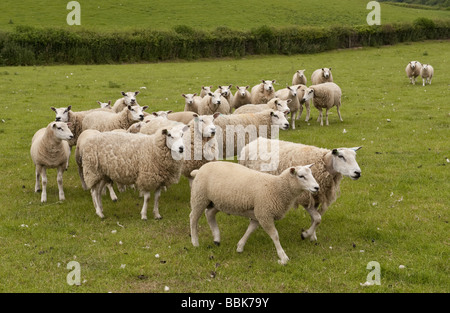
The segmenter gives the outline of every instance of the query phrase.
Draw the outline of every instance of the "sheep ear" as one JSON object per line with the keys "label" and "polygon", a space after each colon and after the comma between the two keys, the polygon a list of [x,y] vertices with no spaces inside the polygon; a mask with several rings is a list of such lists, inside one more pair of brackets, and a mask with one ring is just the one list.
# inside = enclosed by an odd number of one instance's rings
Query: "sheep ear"
{"label": "sheep ear", "polygon": [[229,86],[229,89],[231,89],[233,85],[231,83]]}
{"label": "sheep ear", "polygon": [[68,127],[71,127],[72,125],[72,123],[70,122],[68,122],[66,123]]}
{"label": "sheep ear", "polygon": [[56,128],[56,123],[53,123],[52,126],[52,128]]}
{"label": "sheep ear", "polygon": [[194,93],[193,95],[194,97],[197,96],[197,93]]}
{"label": "sheep ear", "polygon": [[52,107],[50,109],[54,111],[55,112],[56,112],[56,108]]}
{"label": "sheep ear", "polygon": [[197,120],[199,116],[198,114],[194,113],[193,115],[194,119],[196,119]]}
{"label": "sheep ear", "polygon": [[132,110],[132,106],[130,105],[126,106],[128,107],[128,110]]}
{"label": "sheep ear", "polygon": [[167,111],[167,114],[169,114],[173,112],[174,111],[171,110]]}
{"label": "sheep ear", "polygon": [[333,69],[330,67],[329,70],[330,71]]}
{"label": "sheep ear", "polygon": [[333,149],[332,151],[332,155],[338,156],[339,154],[339,153],[338,149]]}
{"label": "sheep ear", "polygon": [[293,100],[292,99],[288,99],[287,101],[286,99],[287,103],[289,103]]}
{"label": "sheep ear", "polygon": [[67,111],[70,111],[72,107],[70,104],[67,108]]}
{"label": "sheep ear", "polygon": [[262,83],[265,83],[265,80],[262,80]]}
{"label": "sheep ear", "polygon": [[304,167],[306,167],[310,168],[315,164],[313,163],[311,164],[309,164]]}
{"label": "sheep ear", "polygon": [[167,129],[163,129],[162,131],[162,135],[168,135],[168,130]]}
{"label": "sheep ear", "polygon": [[350,149],[356,152],[357,151],[363,147],[361,146],[357,147],[350,148]]}
{"label": "sheep ear", "polygon": [[99,101],[96,102],[100,105],[103,104]]}
{"label": "sheep ear", "polygon": [[182,132],[188,131],[187,130],[191,127],[189,125],[185,125],[182,130]]}
{"label": "sheep ear", "polygon": [[322,68],[322,71],[324,71],[324,68]]}
{"label": "sheep ear", "polygon": [[271,112],[270,110],[270,116],[274,116],[275,114],[276,113],[272,110]]}
{"label": "sheep ear", "polygon": [[141,91],[135,91],[135,96],[137,96],[140,92]]}
{"label": "sheep ear", "polygon": [[217,112],[213,114],[213,119],[216,119],[220,114],[221,113]]}
{"label": "sheep ear", "polygon": [[158,117],[158,113],[156,112],[152,112],[152,116],[153,115],[156,117]]}
{"label": "sheep ear", "polygon": [[295,167],[291,167],[289,170],[289,171],[291,175],[295,175],[296,174],[296,170]]}
{"label": "sheep ear", "polygon": [[109,100],[108,103],[108,105],[111,105],[111,100]]}
{"label": "sheep ear", "polygon": [[213,95],[213,93],[209,92],[208,91],[208,95],[212,97]]}
{"label": "sheep ear", "polygon": [[120,93],[124,96],[126,96],[126,93],[123,91]]}
{"label": "sheep ear", "polygon": [[272,83],[275,83],[276,81],[277,80],[272,80]]}
{"label": "sheep ear", "polygon": [[181,96],[186,98],[186,96],[183,92],[183,94],[181,94]]}
{"label": "sheep ear", "polygon": [[240,89],[238,85],[236,85],[236,89],[239,90]]}
{"label": "sheep ear", "polygon": [[143,112],[145,110],[150,106],[146,106],[142,107]]}

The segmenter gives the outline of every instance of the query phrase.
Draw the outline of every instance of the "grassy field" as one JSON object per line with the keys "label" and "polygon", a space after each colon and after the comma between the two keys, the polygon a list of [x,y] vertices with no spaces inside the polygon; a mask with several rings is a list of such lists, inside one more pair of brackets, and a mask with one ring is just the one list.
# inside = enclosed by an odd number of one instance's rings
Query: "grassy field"
{"label": "grassy field", "polygon": [[[449,292],[449,212],[450,186],[448,181],[450,165],[449,127],[450,123],[449,88],[450,42],[438,41],[374,48],[337,51],[313,55],[254,57],[237,60],[212,60],[151,64],[91,66],[7,67],[0,69],[0,90],[3,100],[0,106],[0,252],[0,292],[163,292],[166,285],[174,292]],[[222,234],[222,245],[216,248],[204,216],[200,221],[200,248],[193,249],[189,235],[189,186],[185,178],[162,194],[160,205],[162,220],[140,221],[141,198],[133,190],[118,195],[119,200],[116,204],[104,197],[105,219],[101,220],[95,213],[89,192],[82,191],[73,156],[64,178],[66,202],[57,201],[56,170],[49,170],[48,203],[40,204],[40,195],[34,193],[34,167],[29,155],[31,138],[36,130],[47,125],[55,117],[50,108],[72,105],[74,111],[97,107],[96,100],[105,101],[119,99],[120,91],[141,90],[138,100],[141,105],[150,105],[151,110],[182,110],[184,100],[180,94],[198,92],[201,86],[225,84],[254,85],[261,79],[277,79],[276,89],[289,84],[294,70],[306,68],[308,77],[316,67],[332,67],[335,80],[343,89],[342,112],[344,122],[340,123],[334,109],[330,115],[330,127],[320,127],[315,121],[318,112],[313,108],[311,122],[298,121],[296,130],[281,132],[281,139],[330,148],[362,146],[357,158],[362,170],[362,179],[355,181],[344,179],[341,186],[341,196],[324,217],[317,233],[318,243],[300,240],[300,230],[310,225],[309,215],[302,208],[290,211],[284,219],[276,223],[284,249],[291,260],[287,266],[280,266],[271,240],[261,228],[252,235],[242,254],[235,253],[237,243],[247,227],[247,219],[218,214],[218,221]],[[435,77],[431,86],[410,85],[404,71],[407,61],[417,60],[434,65]],[[366,266],[372,260],[381,264],[381,286],[362,287],[368,273]],[[72,260],[81,264],[81,286],[70,286],[66,283],[67,265]]]}
{"label": "grassy field", "polygon": [[[129,0],[113,1],[102,0],[92,1],[86,1],[80,0],[81,10],[81,27],[93,30],[109,31],[146,28],[159,29],[168,29],[178,25],[186,25],[196,28],[208,30],[221,26],[226,26],[234,29],[245,30],[264,25],[279,27],[297,25],[319,26],[342,25],[366,25],[366,17],[369,12],[365,7],[369,1],[363,0],[343,0],[339,1],[327,0],[316,1],[312,0],[296,1],[283,0],[264,3],[258,0],[239,1],[235,0],[223,1],[203,1],[197,0],[181,1],[177,0],[157,1],[133,1]],[[24,1],[2,0],[3,6],[0,16],[0,30],[10,30],[17,25],[64,27],[69,27],[66,22],[66,17],[69,12],[66,8],[68,1],[53,1],[47,0],[38,2],[29,0]],[[450,18],[450,11],[436,10],[424,10],[397,6],[381,3],[381,23],[411,22],[420,17],[444,19]]]}

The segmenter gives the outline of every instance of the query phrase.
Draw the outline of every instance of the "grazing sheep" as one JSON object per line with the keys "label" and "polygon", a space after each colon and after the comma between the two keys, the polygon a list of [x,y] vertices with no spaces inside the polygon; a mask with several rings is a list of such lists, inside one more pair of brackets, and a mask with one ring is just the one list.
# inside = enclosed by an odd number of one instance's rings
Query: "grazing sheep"
{"label": "grazing sheep", "polygon": [[198,247],[198,223],[199,219],[204,211],[212,232],[215,244],[220,245],[220,233],[215,216],[219,210],[225,213],[250,218],[250,223],[246,232],[237,245],[237,252],[242,252],[245,244],[250,235],[260,225],[272,239],[276,248],[280,264],[285,264],[290,260],[281,246],[278,233],[274,221],[283,218],[291,207],[297,196],[301,191],[315,192],[319,191],[319,186],[311,173],[311,165],[305,166],[290,167],[277,176],[259,172],[231,162],[219,162],[206,163],[199,170],[193,171],[192,175],[195,176],[191,190],[191,208],[190,219],[191,239],[193,246]]}
{"label": "grazing sheep", "polygon": [[63,189],[63,172],[67,169],[70,153],[70,148],[67,141],[72,139],[73,135],[69,128],[71,123],[57,122],[50,122],[48,126],[37,131],[33,136],[30,151],[31,157],[35,166],[35,176],[36,180],[35,187],[35,192],[41,191],[39,181],[41,175],[42,187],[41,202],[47,202],[47,179],[46,168],[57,168],[57,181],[60,201],[65,200],[65,197]]}
{"label": "grazing sheep", "polygon": [[128,105],[127,109],[125,109],[118,113],[104,112],[94,112],[87,115],[84,119],[82,125],[82,130],[93,129],[98,130],[102,132],[111,131],[117,129],[127,129],[133,124],[138,121],[143,121],[144,117],[144,112],[149,106],[140,107],[139,105],[133,105],[135,106]]}
{"label": "grazing sheep", "polygon": [[189,124],[189,123],[193,118],[195,113],[197,112],[189,111],[184,111],[182,112],[172,112],[167,115],[167,119],[174,121],[180,122],[185,124]]}
{"label": "grazing sheep", "polygon": [[278,134],[271,131],[278,132],[279,128],[286,130],[290,127],[284,113],[273,110],[265,110],[265,111],[254,113],[241,114],[221,115],[214,120],[217,130],[216,136],[219,148],[219,159],[223,159],[233,157],[248,143],[260,136],[270,138]]}
{"label": "grazing sheep", "polygon": [[249,86],[248,85],[244,87],[236,86],[237,91],[234,95],[232,102],[233,103],[230,103],[232,109],[236,109],[244,105],[252,103],[251,102],[251,95],[249,91],[248,90]]}
{"label": "grazing sheep", "polygon": [[200,97],[202,98],[209,94],[210,93],[212,88],[214,87],[212,86],[202,86],[201,88]]}
{"label": "grazing sheep", "polygon": [[273,84],[277,81],[273,80],[262,80],[262,83],[259,84],[254,86],[251,91],[251,104],[255,104],[266,103],[275,97],[275,90],[273,86]]}
{"label": "grazing sheep", "polygon": [[[87,188],[91,190],[93,202],[98,216],[104,218],[101,193],[106,183],[113,181],[122,185],[133,185],[144,194],[144,202],[141,213],[141,219],[147,219],[147,209],[151,191],[155,191],[155,197],[153,213],[156,219],[160,219],[159,208],[159,200],[162,189],[178,182],[181,174],[181,159],[185,148],[183,142],[183,133],[189,128],[185,125],[181,127],[174,127],[169,130],[161,129],[153,135],[133,134],[117,132],[105,132],[86,139],[83,149],[83,173]],[[112,154],[116,158],[110,158]]]}
{"label": "grazing sheep", "polygon": [[292,81],[292,85],[300,85],[298,84],[306,85],[307,83],[307,79],[305,75],[304,74],[305,70],[298,70],[294,73]]}
{"label": "grazing sheep", "polygon": [[341,122],[343,120],[340,112],[341,98],[342,92],[339,86],[334,83],[328,82],[317,85],[313,85],[306,89],[303,97],[301,102],[305,102],[313,99],[313,103],[315,107],[319,110],[319,116],[317,121],[320,121],[320,125],[323,126],[323,116],[322,109],[326,109],[326,125],[329,126],[328,119],[328,111],[334,106],[336,106],[338,115]]}
{"label": "grazing sheep", "polygon": [[297,112],[298,112],[300,108],[300,104],[297,95],[297,91],[300,87],[300,85],[298,86],[287,86],[286,88],[278,90],[275,94],[275,98],[276,97],[282,100],[292,100],[288,102],[288,106],[290,111],[291,117],[291,128],[295,130],[295,116]]}
{"label": "grazing sheep", "polygon": [[431,65],[427,64],[423,64],[421,70],[420,69],[420,74],[422,78],[423,82],[423,87],[424,85],[425,87],[426,83],[430,84],[434,74],[434,69]]}
{"label": "grazing sheep", "polygon": [[100,106],[101,109],[108,109],[112,110],[111,104],[111,100],[110,100],[106,103],[104,103],[100,101],[97,101],[97,102]]}
{"label": "grazing sheep", "polygon": [[133,92],[126,92],[126,93],[122,91],[121,94],[122,92],[123,97],[117,100],[114,104],[112,108],[113,112],[118,113],[122,111],[125,108],[130,105],[133,106],[137,104],[136,97],[140,92],[139,91]]}
{"label": "grazing sheep", "polygon": [[356,151],[362,147],[350,148],[341,148],[329,150],[307,145],[277,140],[271,140],[263,138],[259,138],[245,147],[241,152],[241,159],[239,163],[252,169],[257,170],[263,170],[271,174],[278,175],[289,167],[314,163],[312,170],[313,175],[321,187],[318,193],[311,195],[305,192],[299,193],[294,206],[302,205],[307,210],[311,217],[312,223],[310,228],[306,231],[302,231],[302,239],[308,238],[312,241],[317,240],[315,230],[321,221],[321,217],[336,199],[340,193],[340,183],[344,175],[354,180],[360,179],[361,174],[361,170],[356,161]]}
{"label": "grazing sheep", "polygon": [[210,91],[202,100],[197,112],[201,115],[211,115],[217,112],[224,114],[230,114],[231,110],[230,106],[228,102],[221,93],[217,92],[212,93]]}
{"label": "grazing sheep", "polygon": [[416,61],[412,61],[408,63],[405,69],[407,76],[410,80],[410,83],[414,85],[415,85],[416,81],[416,78],[420,75],[421,71],[422,65],[420,62]]}
{"label": "grazing sheep", "polygon": [[[231,84],[228,86],[223,86],[219,85],[215,92],[221,93],[223,97],[227,100],[230,105],[230,107],[233,102],[233,95],[231,91],[232,86]],[[231,110],[230,111],[231,113]]]}
{"label": "grazing sheep", "polygon": [[311,77],[311,84],[314,85],[320,84],[328,82],[333,82],[333,77],[331,72],[331,68],[322,68],[314,71]]}
{"label": "grazing sheep", "polygon": [[286,114],[290,112],[290,110],[288,104],[292,100],[281,100],[278,98],[272,98],[268,103],[262,104],[250,104],[244,105],[235,110],[232,114],[236,114],[253,113],[260,112],[266,110],[271,109],[282,112]]}
{"label": "grazing sheep", "polygon": [[203,97],[197,96],[197,93],[193,93],[195,94],[182,94],[182,95],[185,99],[185,104],[184,111],[189,111],[193,112],[198,113],[198,106],[200,105],[202,98]]}
{"label": "grazing sheep", "polygon": [[296,120],[300,119],[301,116],[303,111],[303,104],[305,105],[306,109],[306,115],[305,122],[308,122],[310,118],[310,104],[311,100],[303,101],[305,102],[302,101],[305,93],[305,91],[307,88],[307,86],[301,84],[299,85],[295,85],[292,87],[298,87],[297,92],[297,96],[299,103],[299,110],[296,117]]}

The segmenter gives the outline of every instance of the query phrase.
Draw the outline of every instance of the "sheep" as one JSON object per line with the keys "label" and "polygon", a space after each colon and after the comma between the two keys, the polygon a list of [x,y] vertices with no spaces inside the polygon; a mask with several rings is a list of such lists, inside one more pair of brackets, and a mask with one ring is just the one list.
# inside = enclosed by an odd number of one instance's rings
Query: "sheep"
{"label": "sheep", "polygon": [[111,100],[110,100],[106,103],[104,103],[100,101],[97,101],[97,102],[100,106],[101,109],[108,109],[112,110],[111,104]]}
{"label": "sheep", "polygon": [[153,112],[150,114],[144,117],[143,123],[154,119],[160,117],[164,119],[166,119],[168,118],[168,114],[172,113],[172,110],[167,110],[169,111],[159,111]]}
{"label": "sheep", "polygon": [[210,93],[212,88],[214,87],[212,86],[203,86],[201,87],[200,96],[201,98],[205,97],[208,93]]}
{"label": "sheep", "polygon": [[181,96],[185,98],[185,106],[184,111],[189,111],[193,112],[198,113],[198,106],[199,106],[202,99],[202,97],[196,95],[198,94],[196,93],[192,94],[181,94],[183,95]]}
{"label": "sheep", "polygon": [[259,84],[254,86],[251,90],[251,104],[267,103],[270,100],[275,97],[275,90],[273,86],[273,84],[277,81],[275,80],[262,80],[262,83]]}
{"label": "sheep", "polygon": [[421,71],[422,65],[420,62],[416,61],[412,61],[408,63],[405,69],[406,74],[409,79],[411,84],[415,85],[416,81],[416,78],[420,75]]}
{"label": "sheep", "polygon": [[297,96],[299,103],[299,110],[297,113],[296,120],[300,119],[301,116],[303,111],[303,104],[305,105],[306,111],[306,115],[305,122],[308,122],[310,118],[310,104],[311,100],[303,101],[302,101],[307,87],[306,85],[298,84],[300,85],[295,85],[292,87],[298,87],[297,90]]}
{"label": "sheep", "polygon": [[[223,86],[219,85],[215,92],[221,93],[223,97],[227,100],[230,105],[233,103],[233,95],[231,91],[232,86],[231,84],[228,86]],[[231,110],[230,111],[231,113]]]}
{"label": "sheep", "polygon": [[[91,193],[97,216],[104,218],[101,196],[101,192],[106,183],[113,181],[123,185],[133,185],[144,194],[144,202],[141,212],[142,220],[147,220],[147,209],[151,191],[155,191],[154,207],[153,211],[155,219],[161,219],[159,212],[159,200],[162,189],[178,182],[181,174],[181,161],[184,149],[183,134],[189,127],[184,125],[181,127],[174,127],[170,129],[163,128],[153,135],[134,134],[115,132],[104,132],[86,139],[83,149],[83,173],[87,188],[91,190]],[[110,158],[112,154],[116,158]]]}
{"label": "sheep", "polygon": [[278,98],[272,98],[268,103],[262,104],[247,104],[240,107],[233,112],[233,114],[237,114],[252,113],[260,112],[269,109],[271,109],[282,112],[286,114],[290,112],[289,108],[288,103],[292,101],[293,100],[281,100]]}
{"label": "sheep", "polygon": [[214,93],[209,92],[202,100],[200,105],[198,109],[198,114],[203,115],[211,115],[217,112],[224,114],[230,114],[231,110],[228,101],[224,98],[222,94],[218,92],[214,92]]}
{"label": "sheep", "polygon": [[314,85],[315,85],[327,82],[333,82],[333,77],[331,72],[331,68],[322,68],[314,71],[311,77],[311,84]]}
{"label": "sheep", "polygon": [[344,175],[354,180],[361,178],[361,170],[355,158],[356,152],[362,147],[348,148],[325,149],[312,146],[278,140],[271,140],[263,138],[259,138],[246,146],[241,152],[241,158],[238,163],[251,169],[268,172],[270,174],[278,175],[284,170],[289,167],[314,163],[312,170],[313,175],[320,186],[320,191],[313,195],[303,192],[299,194],[295,202],[294,207],[302,206],[307,210],[311,217],[311,227],[306,231],[302,231],[302,239],[308,238],[312,241],[318,240],[315,231],[321,221],[321,217],[336,199],[340,193],[340,183]]}
{"label": "sheep", "polygon": [[292,80],[292,85],[300,85],[298,84],[306,85],[307,83],[307,79],[305,75],[304,76],[305,69],[301,70],[297,70],[294,74]]}
{"label": "sheep", "polygon": [[217,130],[216,136],[219,148],[219,159],[229,158],[235,156],[245,144],[261,136],[269,138],[278,134],[279,128],[286,130],[289,128],[289,124],[283,113],[275,110],[267,110],[260,112],[243,114],[221,115],[214,120]]}
{"label": "sheep", "polygon": [[248,90],[249,86],[248,85],[244,87],[236,86],[237,91],[234,95],[232,102],[233,103],[230,103],[232,109],[236,109],[244,105],[252,103],[251,102],[251,95],[249,91]]}
{"label": "sheep", "polygon": [[127,129],[134,123],[138,121],[143,121],[144,117],[143,113],[149,106],[140,107],[139,105],[133,105],[135,106],[128,105],[127,109],[125,109],[118,113],[102,112],[94,112],[87,115],[84,119],[82,123],[82,130],[90,129],[94,129],[98,130],[102,132],[109,131],[116,129]]}
{"label": "sheep", "polygon": [[431,65],[427,64],[423,64],[421,70],[420,69],[420,74],[422,78],[423,82],[423,87],[424,85],[425,87],[426,83],[430,84],[434,74],[434,69]]}
{"label": "sheep", "polygon": [[[181,125],[186,125],[186,124],[176,121],[171,120],[164,118],[159,117],[145,122],[140,122],[143,123],[140,129],[140,133],[148,135],[152,135],[156,133],[159,129],[164,128],[171,129],[169,128],[175,127]],[[193,113],[193,115],[195,114],[197,113]]]}
{"label": "sheep", "polygon": [[70,153],[70,148],[67,141],[72,139],[73,135],[69,128],[71,123],[57,122],[50,122],[47,127],[39,130],[33,135],[30,151],[31,157],[35,167],[35,176],[36,180],[35,187],[35,192],[41,191],[39,181],[41,176],[42,184],[41,203],[47,202],[47,179],[46,168],[57,168],[57,181],[60,201],[66,200],[63,189],[63,172],[67,169]]}
{"label": "sheep", "polygon": [[340,88],[337,84],[330,82],[320,84],[316,85],[313,85],[305,89],[305,92],[301,102],[305,102],[312,99],[315,107],[319,110],[319,116],[317,120],[319,122],[320,120],[320,125],[323,126],[323,116],[322,109],[326,109],[326,125],[329,126],[328,119],[328,111],[334,106],[336,106],[338,115],[341,122],[343,121],[340,111],[341,99],[342,92]]}
{"label": "sheep", "polygon": [[136,97],[140,92],[139,91],[131,92],[126,92],[126,93],[122,91],[121,94],[124,96],[118,100],[117,99],[112,108],[113,112],[118,113],[122,111],[125,108],[130,105],[133,106],[137,104]]}
{"label": "sheep", "polygon": [[167,115],[167,119],[174,121],[177,121],[185,124],[189,124],[189,123],[193,118],[194,114],[196,114],[196,112],[192,111],[185,111],[181,112],[172,112]]}
{"label": "sheep", "polygon": [[299,86],[287,86],[286,88],[278,90],[279,91],[275,92],[275,97],[276,97],[283,100],[292,100],[288,102],[288,106],[290,110],[291,118],[291,128],[295,130],[295,116],[297,112],[298,112],[300,108],[300,104],[297,95],[297,90],[301,87]]}
{"label": "sheep", "polygon": [[291,207],[298,194],[304,190],[315,193],[319,190],[319,186],[312,175],[311,166],[313,165],[290,167],[277,176],[259,172],[231,162],[222,162],[218,161],[205,164],[198,170],[193,171],[194,180],[192,184],[190,204],[191,208],[190,219],[191,241],[194,247],[199,247],[198,234],[198,220],[204,212],[212,232],[215,244],[220,245],[220,233],[215,216],[219,210],[225,213],[250,218],[250,223],[244,235],[237,244],[237,252],[243,252],[244,246],[251,233],[260,225],[273,240],[279,258],[278,262],[284,265],[290,260],[281,246],[278,233],[274,221],[283,218]]}

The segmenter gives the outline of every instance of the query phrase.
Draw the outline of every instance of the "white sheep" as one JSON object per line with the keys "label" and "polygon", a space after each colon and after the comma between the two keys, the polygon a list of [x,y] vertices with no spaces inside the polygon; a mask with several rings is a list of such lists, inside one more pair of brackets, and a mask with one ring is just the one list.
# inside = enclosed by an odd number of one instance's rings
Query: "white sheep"
{"label": "white sheep", "polygon": [[298,84],[300,85],[295,85],[292,87],[298,87],[297,92],[297,96],[299,103],[299,110],[297,113],[296,120],[300,119],[301,116],[303,111],[303,104],[305,105],[306,111],[306,116],[305,121],[308,122],[310,118],[310,105],[311,99],[307,100],[308,101],[303,101],[304,94],[307,87],[306,85]]}
{"label": "white sheep", "polygon": [[224,114],[230,114],[231,110],[230,106],[228,102],[221,93],[217,92],[212,93],[210,92],[204,97],[203,97],[200,105],[197,112],[201,115],[211,115],[217,112]]}
{"label": "white sheep", "polygon": [[300,87],[300,85],[296,85],[298,86],[288,86],[275,92],[275,97],[280,99],[283,100],[292,100],[288,102],[288,106],[290,111],[291,117],[291,128],[295,130],[295,116],[297,112],[298,112],[300,108],[300,104],[297,95],[297,91]]}
{"label": "white sheep", "polygon": [[362,147],[349,148],[325,149],[307,145],[278,140],[271,140],[263,138],[259,138],[246,146],[241,152],[241,158],[239,163],[252,169],[260,171],[262,170],[275,175],[279,174],[289,167],[314,163],[312,171],[314,177],[320,185],[320,190],[318,193],[311,195],[305,192],[298,194],[294,206],[302,205],[307,210],[311,217],[311,227],[306,231],[302,231],[302,239],[308,238],[312,241],[317,240],[315,230],[321,221],[321,217],[336,199],[340,193],[340,183],[344,175],[354,180],[360,179],[361,174],[361,170],[355,158],[356,152]]}
{"label": "white sheep", "polygon": [[124,96],[118,100],[117,99],[112,108],[113,112],[118,113],[122,111],[125,108],[130,105],[133,106],[137,104],[136,97],[140,92],[139,91],[133,92],[126,92],[126,93],[122,91],[121,94]]}
{"label": "white sheep", "polygon": [[97,102],[100,106],[101,109],[108,109],[112,110],[111,104],[111,100],[107,101],[109,102],[104,103],[100,101],[97,101]]}
{"label": "white sheep", "polygon": [[420,69],[420,74],[422,78],[423,82],[423,86],[427,85],[426,84],[426,83],[431,84],[432,79],[434,74],[434,69],[431,65],[427,64],[423,64],[421,70]]}
{"label": "white sheep", "polygon": [[204,211],[212,232],[215,244],[220,245],[220,233],[215,216],[218,211],[234,215],[242,216],[250,219],[250,223],[246,232],[237,245],[237,252],[242,252],[245,244],[250,235],[256,230],[259,225],[264,229],[274,242],[279,259],[279,264],[286,264],[289,259],[280,243],[279,236],[273,220],[282,219],[291,207],[297,196],[301,191],[316,192],[320,189],[311,172],[311,165],[290,167],[277,176],[259,172],[231,162],[219,162],[209,162],[191,174],[196,177],[192,184],[190,201],[191,207],[190,219],[191,239],[193,246],[198,247],[198,223],[199,219]]}
{"label": "white sheep", "polygon": [[223,159],[235,156],[239,153],[242,147],[253,140],[261,136],[269,138],[273,136],[277,136],[279,129],[286,130],[290,127],[284,113],[273,110],[266,110],[261,112],[241,114],[221,115],[214,120],[217,130],[216,136],[219,148],[219,159]]}
{"label": "white sheep", "polygon": [[320,84],[311,86],[306,89],[303,97],[301,102],[305,102],[313,99],[313,103],[315,107],[319,110],[319,116],[317,120],[319,122],[320,120],[320,125],[323,126],[323,114],[322,110],[326,108],[326,125],[329,126],[328,119],[328,112],[332,107],[336,106],[337,111],[340,121],[343,121],[340,111],[341,100],[342,92],[340,88],[337,84],[330,82]]}
{"label": "white sheep", "polygon": [[203,97],[197,96],[197,93],[193,93],[195,94],[182,94],[182,95],[185,99],[185,104],[184,111],[189,111],[193,112],[198,113],[198,108],[201,102],[202,98]]}
{"label": "white sheep", "polygon": [[269,102],[262,104],[247,104],[240,107],[233,112],[233,114],[237,114],[252,113],[260,112],[266,110],[271,109],[282,112],[286,114],[290,112],[290,109],[288,105],[292,100],[282,100],[278,98],[272,98]]}
{"label": "white sheep", "polygon": [[236,86],[236,91],[233,97],[233,99],[232,103],[230,103],[232,109],[236,109],[244,105],[252,103],[251,102],[251,95],[249,91],[248,90],[249,86],[248,85],[244,87]]}
{"label": "white sheep", "polygon": [[[167,110],[169,111],[156,111],[151,113],[144,117],[143,123],[144,122],[146,122],[155,118],[160,117],[166,119],[167,119],[168,115],[169,114],[173,111],[171,110]],[[141,121],[140,123],[142,123]]]}
{"label": "white sheep", "polygon": [[416,79],[420,74],[421,72],[422,65],[420,62],[416,61],[412,61],[408,63],[405,69],[407,76],[410,80],[410,83],[414,85],[415,85]]}
{"label": "white sheep", "polygon": [[266,103],[270,100],[275,97],[275,90],[273,86],[273,84],[277,81],[275,80],[262,80],[262,83],[259,84],[254,86],[251,90],[251,104],[255,104]]}
{"label": "white sheep", "polygon": [[208,93],[213,92],[211,91],[213,87],[214,86],[203,86],[201,87],[200,96],[201,98],[205,97]]}
{"label": "white sheep", "polygon": [[144,112],[149,106],[140,107],[139,105],[133,105],[135,106],[128,105],[127,109],[125,109],[118,113],[106,112],[93,112],[87,115],[84,119],[82,125],[82,130],[91,129],[95,129],[101,131],[101,132],[110,131],[117,129],[128,129],[130,126],[138,121],[143,121],[144,117]]}
{"label": "white sheep", "polygon": [[307,79],[305,75],[304,76],[305,69],[301,70],[297,70],[294,74],[292,80],[292,85],[300,85],[298,84],[306,85],[307,83]]}
{"label": "white sheep", "polygon": [[63,172],[67,169],[70,153],[70,148],[67,141],[72,139],[73,135],[69,128],[70,123],[67,124],[63,122],[50,122],[48,126],[37,131],[33,136],[30,151],[31,157],[35,166],[35,176],[36,180],[35,187],[35,193],[41,190],[39,182],[41,176],[42,184],[41,202],[47,202],[47,179],[46,168],[57,168],[57,181],[60,201],[66,200],[63,189]]}
{"label": "white sheep", "polygon": [[[223,97],[227,100],[230,105],[230,107],[233,102],[233,98],[234,98],[231,90],[232,86],[231,84],[227,86],[225,86],[219,85],[215,92],[221,93]],[[231,113],[231,110],[230,111]]]}
{"label": "white sheep", "polygon": [[189,111],[184,111],[182,112],[171,112],[167,115],[167,119],[174,121],[180,122],[188,125],[193,118],[195,113],[197,112]]}
{"label": "white sheep", "polygon": [[[180,127],[174,127],[169,130],[161,129],[153,135],[135,134],[116,132],[104,132],[92,137],[87,138],[83,147],[83,173],[87,188],[91,190],[91,194],[97,215],[103,218],[103,209],[101,197],[101,193],[106,183],[113,182],[123,185],[133,185],[144,194],[144,202],[141,212],[141,218],[147,220],[147,209],[151,191],[155,191],[155,196],[153,213],[156,220],[161,218],[158,207],[161,190],[179,181],[181,173],[181,161],[184,149],[183,134],[188,127],[184,125]],[[116,156],[111,159],[111,155]]]}
{"label": "white sheep", "polygon": [[322,68],[314,71],[311,77],[311,84],[314,85],[315,85],[327,82],[333,82],[333,77],[331,72],[331,68]]}

